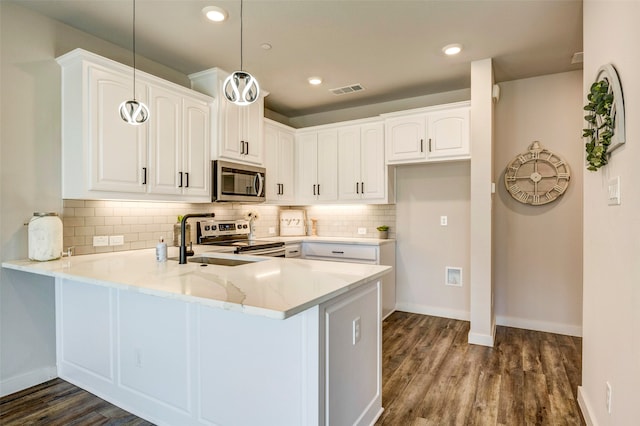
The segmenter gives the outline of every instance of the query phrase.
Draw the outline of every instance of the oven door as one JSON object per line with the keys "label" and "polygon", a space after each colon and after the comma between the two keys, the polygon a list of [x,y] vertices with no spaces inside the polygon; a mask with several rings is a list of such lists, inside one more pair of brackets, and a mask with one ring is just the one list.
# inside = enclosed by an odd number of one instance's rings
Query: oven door
{"label": "oven door", "polygon": [[218,160],[212,162],[212,201],[217,202],[265,202],[265,168],[259,167],[251,166]]}
{"label": "oven door", "polygon": [[280,257],[284,258],[286,253],[284,245],[279,247],[274,247],[262,249],[256,248],[258,249],[245,250],[238,252],[238,254],[242,254],[256,256]]}

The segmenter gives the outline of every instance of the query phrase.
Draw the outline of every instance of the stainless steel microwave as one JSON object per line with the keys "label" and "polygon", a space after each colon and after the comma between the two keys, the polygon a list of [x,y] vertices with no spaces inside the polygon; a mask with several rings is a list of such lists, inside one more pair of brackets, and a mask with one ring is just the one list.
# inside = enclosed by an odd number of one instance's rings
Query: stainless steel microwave
{"label": "stainless steel microwave", "polygon": [[217,202],[265,202],[265,168],[218,160],[212,161],[212,201]]}

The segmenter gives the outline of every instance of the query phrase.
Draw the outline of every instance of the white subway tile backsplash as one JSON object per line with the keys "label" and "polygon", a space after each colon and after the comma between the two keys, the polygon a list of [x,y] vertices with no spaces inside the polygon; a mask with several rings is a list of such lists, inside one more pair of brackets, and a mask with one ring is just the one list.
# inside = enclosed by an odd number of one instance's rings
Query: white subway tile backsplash
{"label": "white subway tile backsplash", "polygon": [[[248,212],[257,212],[259,217],[255,224],[257,237],[268,237],[271,226],[279,235],[279,211],[288,207],[260,205],[164,203],[117,201],[63,200],[64,249],[73,245],[76,255],[103,252],[153,248],[162,236],[169,245],[173,240],[173,227],[177,220],[177,216],[192,213],[214,212],[217,219],[228,220],[244,218]],[[314,218],[318,220],[317,228],[319,236],[329,236],[367,238],[378,238],[376,227],[383,224],[390,226],[389,238],[394,238],[396,223],[395,205],[348,205],[342,206],[321,205],[294,208],[306,210],[307,219]],[[93,247],[92,243],[94,235],[124,235],[125,244],[118,246]],[[195,242],[196,234],[195,219],[191,219],[191,239]],[[360,227],[368,228],[366,235],[357,234]]]}

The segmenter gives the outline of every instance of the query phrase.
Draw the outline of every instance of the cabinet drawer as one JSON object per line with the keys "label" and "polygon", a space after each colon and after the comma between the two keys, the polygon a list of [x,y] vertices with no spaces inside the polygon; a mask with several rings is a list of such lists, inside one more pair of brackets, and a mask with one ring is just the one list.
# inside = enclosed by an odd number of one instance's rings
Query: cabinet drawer
{"label": "cabinet drawer", "polygon": [[333,260],[348,259],[354,262],[362,261],[363,262],[377,262],[378,258],[378,246],[343,244],[306,243],[304,243],[303,248],[305,257],[311,258],[316,257],[328,258],[325,260]]}

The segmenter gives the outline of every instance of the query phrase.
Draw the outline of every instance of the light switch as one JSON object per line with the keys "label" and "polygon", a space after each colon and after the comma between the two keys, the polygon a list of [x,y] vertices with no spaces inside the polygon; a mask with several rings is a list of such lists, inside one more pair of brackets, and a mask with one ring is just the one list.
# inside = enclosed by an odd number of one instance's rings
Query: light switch
{"label": "light switch", "polygon": [[443,226],[447,226],[448,224],[448,217],[446,216],[441,216],[440,219],[440,225]]}
{"label": "light switch", "polygon": [[620,181],[620,177],[618,175],[617,177],[611,178],[608,183],[608,205],[621,205]]}

